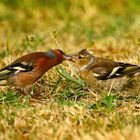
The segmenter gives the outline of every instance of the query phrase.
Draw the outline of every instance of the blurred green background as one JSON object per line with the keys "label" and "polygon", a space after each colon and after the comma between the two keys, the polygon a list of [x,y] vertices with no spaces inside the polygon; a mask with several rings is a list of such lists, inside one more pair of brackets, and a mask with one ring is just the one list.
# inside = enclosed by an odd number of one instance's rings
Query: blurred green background
{"label": "blurred green background", "polygon": [[[0,0],[0,22],[1,36],[0,47],[4,46],[4,39],[7,39],[6,51],[11,50],[11,46],[14,47],[13,53],[20,51],[22,47],[26,46],[26,51],[28,44],[30,47],[29,51],[33,51],[35,50],[44,43],[50,43],[45,41],[47,36],[49,39],[49,33],[56,29],[59,34],[59,37],[62,39],[63,43],[66,42],[70,45],[72,41],[74,46],[83,46],[92,47],[93,43],[97,40],[101,40],[109,36],[113,36],[114,38],[119,39],[125,36],[132,36],[135,34],[136,38],[133,40],[138,40],[140,31],[138,31],[140,24],[140,0],[105,0],[107,1],[101,0],[42,0]],[[29,41],[25,36],[34,35],[34,41],[32,45]],[[6,52],[1,51],[1,56],[5,56]],[[50,49],[52,47],[48,45]],[[13,52],[11,51],[8,54]]]}
{"label": "blurred green background", "polygon": [[[77,79],[78,73],[73,73],[74,65],[63,62],[67,65],[63,65],[66,71],[59,67],[49,72],[32,88],[34,95],[40,94],[41,98],[34,100],[30,94],[24,97],[18,90],[12,89],[9,87],[1,87],[0,94],[0,140],[19,139],[27,140],[36,139],[84,139],[90,140],[97,139],[101,140],[106,139],[116,140],[116,138],[121,139],[136,139],[140,138],[140,107],[139,80],[131,78],[124,84],[122,86],[123,80],[110,81],[105,87],[96,85],[92,87],[87,87],[82,79]],[[57,39],[63,50],[69,53],[73,53],[77,52],[82,48],[88,48],[95,55],[124,62],[140,65],[140,0],[0,0],[0,66],[1,68],[8,64],[22,55],[35,51],[45,51],[49,49],[58,48],[51,34],[55,29],[57,32]],[[58,72],[59,69],[66,76],[63,79]],[[113,85],[118,85],[119,88],[113,88]],[[73,78],[69,75],[70,71]]]}

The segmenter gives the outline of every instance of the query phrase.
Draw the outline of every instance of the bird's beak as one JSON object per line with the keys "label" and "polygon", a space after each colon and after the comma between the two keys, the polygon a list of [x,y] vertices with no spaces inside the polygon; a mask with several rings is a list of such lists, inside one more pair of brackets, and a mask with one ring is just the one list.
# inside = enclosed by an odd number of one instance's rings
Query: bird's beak
{"label": "bird's beak", "polygon": [[70,55],[64,54],[63,57],[65,60],[73,61],[73,55]]}

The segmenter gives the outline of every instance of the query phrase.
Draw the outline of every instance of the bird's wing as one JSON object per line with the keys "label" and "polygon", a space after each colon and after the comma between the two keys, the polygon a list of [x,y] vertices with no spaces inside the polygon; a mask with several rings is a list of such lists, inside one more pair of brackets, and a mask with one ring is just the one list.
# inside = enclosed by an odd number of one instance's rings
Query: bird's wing
{"label": "bird's wing", "polygon": [[13,75],[18,73],[19,72],[27,72],[32,70],[34,68],[32,66],[28,65],[24,62],[19,62],[21,63],[13,63],[7,66],[0,70],[0,80],[2,80],[8,78],[9,76],[13,76]]}
{"label": "bird's wing", "polygon": [[45,56],[46,55],[42,52],[35,52],[37,53],[33,53],[25,55],[19,58],[9,65],[1,69],[0,70],[0,85],[5,85],[9,84],[9,78],[20,72],[28,72],[32,71],[35,67],[36,63],[38,59]]}
{"label": "bird's wing", "polygon": [[130,76],[128,75],[133,75],[138,72],[140,72],[140,67],[136,65],[127,63],[118,62],[119,66],[115,67],[112,71],[107,78],[108,79],[120,77],[127,75]]}
{"label": "bird's wing", "polygon": [[95,61],[94,59],[95,63],[94,61],[89,67],[88,65],[88,70],[91,70],[94,76],[95,77],[100,80],[107,80],[111,75],[115,75],[114,74],[117,70],[119,65],[118,64],[118,63],[109,59],[102,58],[98,57],[96,57]]}
{"label": "bird's wing", "polygon": [[100,80],[104,80],[120,77],[122,77],[126,75],[128,76],[133,75],[138,72],[140,72],[140,66],[132,64],[119,62],[116,62],[108,59],[98,58],[97,60],[96,58],[96,63],[93,63],[89,69],[90,71],[91,69],[94,75],[94,77],[95,77]]}
{"label": "bird's wing", "polygon": [[27,72],[33,70],[34,66],[35,66],[36,62],[39,58],[44,57],[45,54],[42,52],[37,52],[35,53],[31,53],[23,56],[19,58],[9,65],[5,67],[0,70],[0,80],[5,78],[9,76],[11,76],[19,72]]}

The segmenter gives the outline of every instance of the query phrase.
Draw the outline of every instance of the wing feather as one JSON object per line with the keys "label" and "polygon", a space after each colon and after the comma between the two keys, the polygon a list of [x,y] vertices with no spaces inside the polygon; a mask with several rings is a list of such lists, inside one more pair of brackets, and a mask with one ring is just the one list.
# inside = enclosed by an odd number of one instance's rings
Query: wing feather
{"label": "wing feather", "polygon": [[2,80],[6,79],[10,76],[14,76],[13,75],[18,73],[19,72],[27,72],[32,70],[34,68],[32,66],[26,65],[22,63],[14,63],[12,64],[7,66],[0,70],[0,80]]}
{"label": "wing feather", "polygon": [[138,72],[140,72],[140,67],[136,65],[132,64],[119,62],[119,64],[118,62],[119,66],[114,68],[110,74],[107,78],[108,79],[120,77],[127,75],[130,76],[128,75],[133,75]]}

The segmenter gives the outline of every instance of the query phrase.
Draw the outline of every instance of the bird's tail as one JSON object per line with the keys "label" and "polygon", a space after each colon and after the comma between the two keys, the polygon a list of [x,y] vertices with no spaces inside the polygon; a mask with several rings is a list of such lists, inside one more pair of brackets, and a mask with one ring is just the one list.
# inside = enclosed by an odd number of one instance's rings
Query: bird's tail
{"label": "bird's tail", "polygon": [[113,78],[127,76],[132,76],[139,72],[140,72],[140,66],[127,63],[125,63],[119,62],[119,64],[118,62],[119,66],[113,69],[117,69],[113,71],[115,72],[112,71],[112,74],[109,75],[108,79]]}
{"label": "bird's tail", "polygon": [[3,69],[4,70],[0,70],[0,86],[4,86],[9,84],[8,80],[9,76],[13,75],[12,74],[11,71]]}

